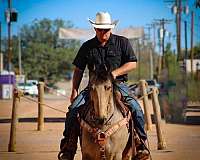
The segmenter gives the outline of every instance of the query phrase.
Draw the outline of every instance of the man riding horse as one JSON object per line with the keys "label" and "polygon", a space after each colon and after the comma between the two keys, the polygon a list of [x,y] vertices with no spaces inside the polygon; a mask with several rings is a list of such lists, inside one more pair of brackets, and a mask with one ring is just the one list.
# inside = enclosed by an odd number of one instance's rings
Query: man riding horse
{"label": "man riding horse", "polygon": [[69,111],[66,116],[65,127],[63,134],[64,138],[61,140],[60,148],[62,153],[61,160],[73,160],[76,152],[77,147],[77,143],[80,130],[79,123],[77,119],[77,115],[79,110],[79,107],[87,102],[89,98],[89,91],[87,86],[78,96],[78,89],[83,76],[83,73],[87,65],[89,72],[89,78],[92,70],[96,67],[97,68],[102,65],[108,66],[111,71],[113,78],[115,81],[115,87],[121,94],[125,102],[129,104],[129,108],[132,113],[135,129],[142,142],[137,148],[138,153],[145,156],[147,160],[149,156],[149,152],[145,145],[147,137],[146,133],[144,129],[144,118],[142,110],[139,104],[133,97],[129,96],[129,91],[128,87],[126,83],[128,79],[127,73],[132,70],[136,68],[137,60],[132,47],[128,39],[124,37],[112,34],[111,29],[115,27],[118,21],[112,22],[109,13],[105,12],[98,12],[96,15],[96,20],[95,22],[90,19],[89,20],[93,27],[96,33],[95,37],[87,41],[82,45],[77,54],[73,62],[75,66],[73,77],[71,97],[70,99],[71,103],[69,107]]}

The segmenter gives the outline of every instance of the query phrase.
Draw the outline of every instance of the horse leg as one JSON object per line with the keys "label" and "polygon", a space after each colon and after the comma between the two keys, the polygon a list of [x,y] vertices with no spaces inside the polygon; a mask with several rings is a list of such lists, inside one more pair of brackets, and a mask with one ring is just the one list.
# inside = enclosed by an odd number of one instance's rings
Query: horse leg
{"label": "horse leg", "polygon": [[122,153],[120,153],[118,152],[112,160],[122,160]]}
{"label": "horse leg", "polygon": [[128,140],[128,141],[124,150],[123,151],[122,156],[122,160],[131,160],[133,151],[132,148],[133,147],[132,142],[132,134],[130,134]]}
{"label": "horse leg", "polygon": [[131,148],[127,149],[127,150],[123,152],[122,156],[122,160],[131,160],[132,158],[132,148]]}
{"label": "horse leg", "polygon": [[82,156],[82,160],[94,160],[87,154],[83,154]]}

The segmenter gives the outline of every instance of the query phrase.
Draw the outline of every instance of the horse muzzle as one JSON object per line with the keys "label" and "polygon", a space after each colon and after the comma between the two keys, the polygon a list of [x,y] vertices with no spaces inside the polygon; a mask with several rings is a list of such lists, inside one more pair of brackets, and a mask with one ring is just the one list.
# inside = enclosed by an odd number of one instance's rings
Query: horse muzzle
{"label": "horse muzzle", "polygon": [[106,123],[107,118],[103,118],[95,117],[95,123],[98,125],[104,125],[105,121]]}

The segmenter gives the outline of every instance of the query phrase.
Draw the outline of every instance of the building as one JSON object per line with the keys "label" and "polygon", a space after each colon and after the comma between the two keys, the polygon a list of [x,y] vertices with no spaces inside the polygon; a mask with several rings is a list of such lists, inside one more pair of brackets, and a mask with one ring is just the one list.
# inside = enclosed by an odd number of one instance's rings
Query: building
{"label": "building", "polygon": [[191,59],[185,59],[184,61],[186,72],[189,73],[193,70],[194,73],[200,70],[200,59],[193,59],[193,63],[192,61],[193,64],[191,68]]}

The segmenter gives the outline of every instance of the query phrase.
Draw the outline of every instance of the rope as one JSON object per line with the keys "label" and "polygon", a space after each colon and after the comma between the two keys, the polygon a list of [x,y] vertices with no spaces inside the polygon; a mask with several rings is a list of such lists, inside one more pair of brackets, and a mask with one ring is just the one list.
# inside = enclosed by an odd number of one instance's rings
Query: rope
{"label": "rope", "polygon": [[[66,113],[64,114],[68,113],[62,110],[57,109],[47,104],[43,103],[41,103],[32,98],[25,97],[24,94],[23,90],[22,90],[15,88],[14,87],[15,93],[16,96],[18,96],[16,97],[20,99],[21,97],[30,101],[34,102],[38,104],[40,104],[52,109],[62,113]],[[45,87],[47,87],[46,85]],[[49,86],[48,88],[50,88]],[[57,107],[59,107],[58,105]]]}
{"label": "rope", "polygon": [[64,114],[68,113],[62,110],[57,109],[47,104],[43,103],[41,103],[31,98],[25,97],[23,96],[22,98],[26,99],[33,102],[40,104],[52,109],[57,111],[59,112],[66,113]]}
{"label": "rope", "polygon": [[[52,92],[57,94],[58,92],[53,88],[49,87],[46,85],[43,86],[49,90],[54,91]],[[69,97],[64,94],[60,93],[59,94],[64,97],[69,98]]]}
{"label": "rope", "polygon": [[148,93],[144,95],[137,99],[140,100],[144,98],[144,97],[149,95],[153,93],[153,91],[152,91],[148,92]]}

